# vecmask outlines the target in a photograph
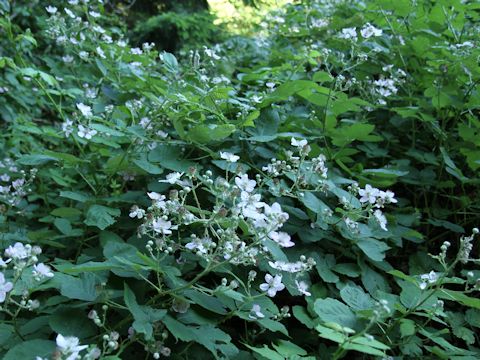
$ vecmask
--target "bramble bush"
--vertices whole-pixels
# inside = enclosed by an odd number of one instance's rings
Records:
[[[197,43],[197,49],[176,54],[157,51],[151,42],[136,47],[125,38],[120,19],[106,12],[101,1],[76,0],[26,3],[0,0],[0,111],[2,131],[0,139],[0,267],[0,352],[3,359],[233,359],[478,359],[480,355],[480,275],[478,246],[480,145],[479,38],[480,4],[474,1],[440,0],[301,1],[274,10],[257,26],[255,38],[231,35],[213,48]]]

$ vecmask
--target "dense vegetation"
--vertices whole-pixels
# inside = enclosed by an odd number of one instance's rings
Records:
[[[81,359],[350,359],[478,359],[480,355],[480,254],[475,238],[479,221],[480,120],[479,61],[480,5],[477,1],[435,0],[304,1],[279,7],[254,26],[253,36],[228,33],[228,23],[216,28],[205,3],[195,10],[154,7],[159,13],[128,7],[134,3],[85,0],[18,2],[0,0],[0,249],[0,355],[4,360]],[[162,38],[161,31],[175,31],[175,42]]]

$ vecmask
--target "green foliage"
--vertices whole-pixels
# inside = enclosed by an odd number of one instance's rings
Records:
[[[267,15],[254,37],[221,35],[208,12],[179,11],[173,2],[152,18],[147,3],[136,30],[139,37],[171,30],[190,52],[188,56],[155,50],[154,45],[130,46],[109,6],[84,2],[54,3],[45,9],[36,4],[0,2],[0,243],[5,251],[0,259],[0,357],[7,359],[126,359],[170,357],[176,359],[265,359],[416,358],[475,359],[480,357],[478,333],[480,322],[478,232],[480,149],[478,112],[480,79],[478,33],[479,5],[469,1],[397,1],[335,2],[304,1],[283,6]]]

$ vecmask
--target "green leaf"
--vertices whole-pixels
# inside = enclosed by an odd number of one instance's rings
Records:
[[[263,346],[263,348],[256,348],[251,346],[247,344],[244,345],[256,353],[269,360],[285,360],[285,357],[281,355],[275,351],[271,349],[266,345]]]
[[[37,356],[44,358],[51,358],[55,350],[56,346],[54,342],[48,340],[36,339],[34,340],[30,340],[24,341],[16,345],[12,348],[4,355],[3,360],[35,360]]]
[[[340,294],[342,300],[355,310],[365,310],[373,308],[375,305],[375,301],[368,294],[364,292],[362,288],[357,286],[351,285],[347,285],[341,289]]]
[[[329,73],[322,71],[318,71],[314,73],[313,77],[313,81],[318,82],[329,82],[333,80],[333,78]]]
[[[83,273],[78,277],[74,277],[69,275],[61,274],[56,273],[53,279],[60,282],[60,292],[62,295],[71,299],[75,299],[87,301],[92,301],[97,298],[96,283],[96,279],[94,274],[90,273]]]
[[[72,231],[72,227],[70,221],[66,219],[62,218],[57,218],[54,220],[54,224],[60,232],[65,235],[69,235]]]
[[[411,336],[415,334],[416,326],[414,321],[409,319],[402,319],[400,322],[400,330],[401,336],[402,338]]]
[[[384,243],[378,240],[368,238],[366,239],[362,239],[357,242],[357,246],[371,259],[374,261],[380,261],[384,260],[385,256],[385,251],[391,248]]]
[[[124,284],[124,300],[126,305],[133,316],[134,317],[134,321],[132,325],[136,332],[141,333],[145,335],[145,339],[148,340],[152,338],[153,330],[153,324],[158,321],[164,318],[168,310],[160,309],[162,310],[155,309],[145,306],[140,306],[137,302],[135,295],[131,289],[129,288],[127,284]]]
[[[193,141],[199,143],[204,144],[221,140],[227,137],[232,134],[236,130],[235,126],[230,124],[218,125],[212,124],[208,125],[204,124],[199,124],[191,129],[188,133],[188,138]]]
[[[53,314],[49,318],[49,325],[54,332],[67,336],[75,336],[81,339],[89,337],[96,334],[96,328],[92,321],[88,318],[86,313],[79,309],[70,308],[64,307],[65,308],[60,308]]]
[[[103,251],[104,256],[115,266],[110,269],[115,274],[122,277],[130,277],[140,279],[144,276],[148,275],[147,271],[144,267],[144,262],[138,254],[138,249],[133,245],[121,242],[109,240],[104,246]]]
[[[299,321],[309,329],[313,329],[315,323],[306,310],[303,306],[301,306],[297,305],[293,307],[293,314],[298,321]]]
[[[163,59],[163,63],[164,63],[166,68],[169,72],[176,73],[178,72],[178,62],[176,58],[173,54],[167,52],[163,52],[161,55],[161,59]]]
[[[116,222],[115,217],[120,216],[120,210],[100,205],[92,205],[88,210],[86,215],[85,224],[91,226],[95,226],[102,230],[103,230],[112,225]]]
[[[480,299],[467,296],[463,292],[459,291],[450,290],[444,289],[439,290],[436,295],[440,298],[446,300],[457,301],[466,306],[471,308],[480,309]]]
[[[83,203],[89,200],[89,196],[83,193],[74,191],[61,191],[60,194],[61,197],[67,198],[73,200],[75,200]]]
[[[52,161],[56,161],[58,160],[54,157],[50,156],[41,154],[33,154],[29,155],[24,155],[20,157],[17,161],[19,164],[30,166],[36,166],[45,164]]]
[[[322,321],[329,323],[336,323],[350,328],[354,328],[356,324],[356,319],[355,314],[351,311],[349,307],[341,302],[335,299],[329,298],[324,299],[317,299],[314,304],[314,310],[318,315]]]
[[[282,355],[286,357],[294,356],[297,355],[307,355],[307,352],[303,349],[297,345],[289,341],[283,340],[277,340],[275,344],[274,342],[272,345],[277,352]]]
[[[335,266],[335,257],[330,254],[323,256],[317,253],[318,254],[313,254],[313,258],[315,259],[316,265],[315,265],[318,273],[323,281],[330,283],[335,283],[339,281],[339,277],[331,271],[332,267]]]
[[[63,218],[73,218],[78,216],[82,213],[79,209],[70,207],[61,207],[55,209],[50,213],[51,215]]]

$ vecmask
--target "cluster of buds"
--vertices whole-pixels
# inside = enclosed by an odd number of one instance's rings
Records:
[[[288,306],[283,306],[278,314],[274,315],[273,318],[275,320],[280,321],[284,319],[292,317],[291,316],[290,311],[290,307]]]
[[[469,236],[462,236],[460,240],[460,247],[458,255],[459,259],[461,263],[466,264],[470,259],[471,261],[470,256],[471,252],[473,249],[473,240],[475,236],[479,233],[479,229],[478,228],[474,228],[471,235]]]
[[[111,351],[118,349],[119,345],[119,340],[120,336],[118,332],[114,331],[113,331],[108,334],[103,335],[103,339],[105,343],[107,348]]]

